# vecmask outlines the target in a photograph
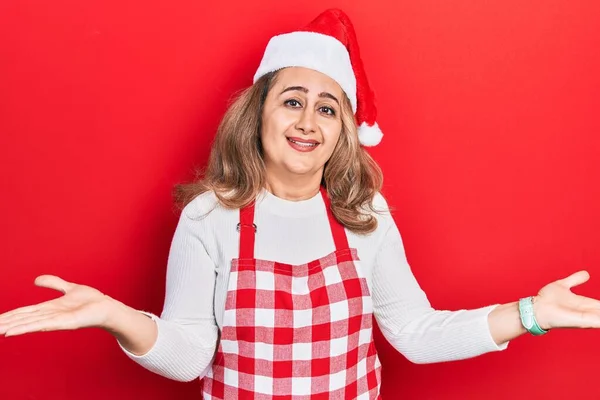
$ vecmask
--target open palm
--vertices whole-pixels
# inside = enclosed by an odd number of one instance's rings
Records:
[[[48,275],[43,275],[36,278],[35,285],[52,289],[62,292],[64,296],[37,304],[19,308],[0,314],[0,334],[7,336],[13,336],[33,332],[59,330],[69,330],[88,327],[100,327],[104,322],[108,313],[108,297],[96,289],[88,286],[68,282],[56,276]]]
[[[560,328],[600,328],[600,301],[596,299],[575,294],[570,290],[574,287],[582,284],[589,280],[590,276],[587,271],[579,271],[563,279],[558,280],[545,286],[539,291],[534,309],[536,309],[536,313],[537,321],[543,329]]]

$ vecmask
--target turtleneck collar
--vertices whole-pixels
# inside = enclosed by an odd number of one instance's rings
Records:
[[[264,188],[259,195],[256,202],[258,207],[270,213],[292,218],[299,217],[303,217],[320,213],[325,209],[325,205],[321,193],[319,192],[314,196],[308,199],[297,201],[286,200],[276,196]]]

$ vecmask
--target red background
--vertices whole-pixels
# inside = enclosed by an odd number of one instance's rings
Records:
[[[48,2],[6,0],[0,3],[0,149],[2,196],[0,311],[55,297],[57,293],[31,286],[36,275],[49,273],[94,286],[131,306],[161,313],[166,259],[178,215],[169,196],[173,184],[192,178],[192,167],[204,165],[217,124],[232,93],[249,85],[269,36],[303,26],[327,6],[343,6],[355,23],[367,72],[378,99],[380,125],[386,134],[381,145],[371,151],[386,173],[385,194],[393,206],[413,271],[436,309],[472,308],[533,294],[545,284],[587,267],[593,279],[574,291],[600,298],[599,177],[600,6],[595,1],[433,1],[304,2],[156,2],[55,0]],[[410,364],[379,337],[385,399],[451,399],[600,398],[597,382],[598,331],[557,330],[541,338],[525,337],[514,340],[506,351],[459,362],[424,365]],[[142,369],[122,354],[111,336],[96,329],[0,338],[0,399],[199,399],[198,384],[173,382]]]

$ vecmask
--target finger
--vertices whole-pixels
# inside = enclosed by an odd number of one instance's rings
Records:
[[[60,291],[64,294],[76,285],[72,283],[64,280],[56,276],[50,275],[41,275],[36,278],[34,282],[36,286],[49,288]],[[7,312],[0,314],[0,324],[6,319],[16,314],[31,312],[34,312],[42,308],[52,300],[44,302],[11,310]]]
[[[597,310],[586,310],[576,314],[578,315],[572,319],[572,325],[567,327],[584,328],[600,328],[600,312]]]
[[[34,322],[45,319],[48,317],[54,316],[58,314],[57,312],[47,313],[49,314],[39,315],[33,315],[21,318],[21,319],[13,321],[9,323],[0,325],[0,334],[4,334],[9,331],[16,327]]]
[[[600,310],[600,300],[583,296],[578,295],[577,298],[577,304],[578,308],[592,309],[596,309]]]
[[[47,331],[61,330],[70,329],[70,325],[68,319],[65,318],[64,314],[54,314],[24,323],[12,327],[5,332],[5,337],[14,336],[29,333]]]
[[[2,314],[0,314],[0,324],[5,322],[10,319],[16,315],[27,314],[53,309],[57,308],[52,305],[56,303],[56,299],[53,299],[40,303],[15,309]]]
[[[18,314],[35,312],[41,309],[42,305],[46,302],[42,303],[41,303],[33,305],[22,307],[0,314],[0,323],[13,316]]]
[[[74,285],[73,283],[66,281],[61,278],[57,276],[51,275],[41,275],[36,278],[34,282],[35,286],[44,287],[56,290],[66,294]]]
[[[589,280],[590,276],[588,272],[584,270],[581,270],[565,278],[558,281],[560,283],[568,288],[571,288],[581,284],[584,283]]]
[[[40,317],[54,313],[58,311],[55,309],[47,309],[43,310],[38,310],[31,312],[26,312],[13,315],[0,321],[0,332],[2,329],[2,327],[5,327],[18,321],[21,321],[27,318],[36,317]]]

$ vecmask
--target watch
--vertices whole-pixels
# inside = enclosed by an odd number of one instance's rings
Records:
[[[533,307],[533,296],[519,299],[519,309],[520,317],[522,325],[526,328],[528,332],[535,336],[539,336],[544,334],[548,332],[540,327],[535,318]]]

